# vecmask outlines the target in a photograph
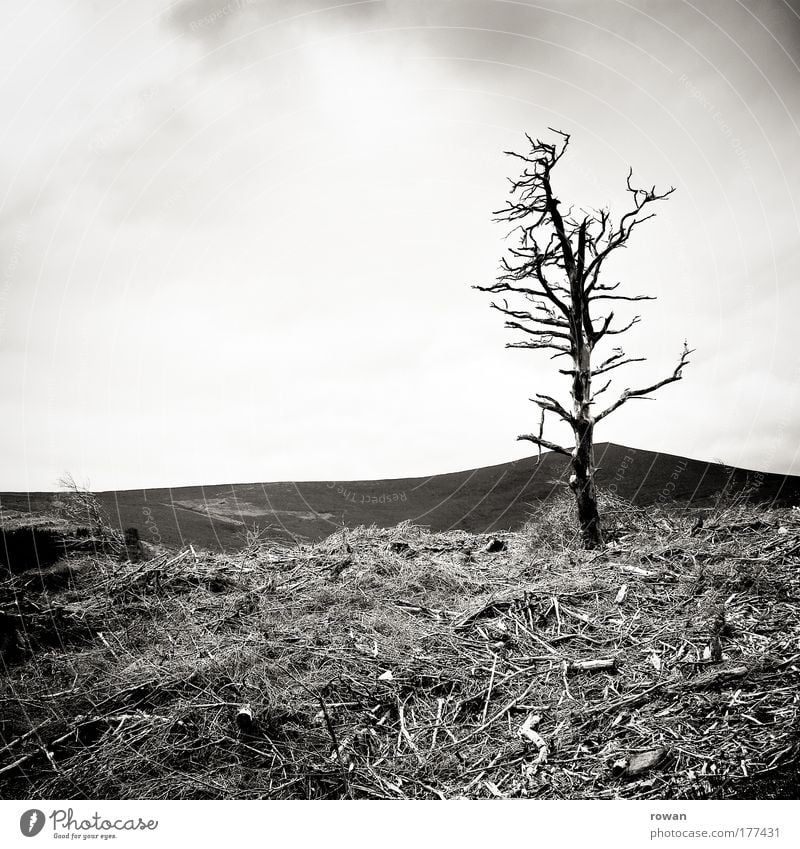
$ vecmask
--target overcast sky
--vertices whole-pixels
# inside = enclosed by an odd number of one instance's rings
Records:
[[[345,3],[308,0],[188,0],[178,3],[35,0],[8,8],[0,38],[0,158],[0,489],[52,489],[65,471],[99,489],[239,481],[377,478],[429,474],[504,462],[531,453],[515,436],[536,427],[533,392],[568,392],[545,354],[503,349],[510,337],[485,296],[469,286],[493,280],[505,242],[490,213],[503,205],[516,164],[501,153],[554,126],[572,134],[572,144],[553,177],[563,202],[625,209],[624,182],[629,164],[644,183],[678,189],[607,272],[631,291],[658,295],[627,340],[628,351],[649,361],[618,372],[617,390],[645,384],[672,371],[685,337],[697,351],[683,381],[662,389],[656,402],[631,402],[599,425],[596,439],[771,471],[800,473],[800,359],[798,257],[800,186],[800,2],[556,0],[387,0]]]

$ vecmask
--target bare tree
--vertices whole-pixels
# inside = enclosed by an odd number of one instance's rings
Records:
[[[601,302],[653,300],[652,296],[619,294],[619,283],[605,284],[600,277],[611,254],[626,246],[636,226],[653,217],[652,205],[671,196],[674,187],[662,192],[633,186],[631,170],[626,181],[632,205],[615,223],[608,209],[563,213],[551,182],[552,171],[567,150],[570,135],[551,129],[561,139],[554,145],[526,136],[531,148],[525,155],[506,150],[506,154],[524,162],[523,174],[511,181],[511,198],[504,209],[495,213],[497,221],[512,222],[520,240],[501,261],[501,273],[492,285],[473,288],[507,297],[490,305],[506,317],[505,327],[526,334],[523,340],[509,343],[505,347],[553,351],[552,358],[569,357],[570,367],[559,369],[571,382],[571,410],[549,395],[537,394],[532,400],[541,410],[538,432],[518,436],[538,446],[550,450],[571,457],[570,486],[574,492],[584,546],[591,548],[604,544],[595,487],[594,426],[631,399],[644,399],[661,387],[680,379],[691,352],[685,342],[673,373],[641,389],[626,389],[601,412],[595,412],[596,399],[610,387],[611,379],[595,390],[592,380],[645,357],[628,357],[621,347],[613,347],[608,356],[596,363],[591,360],[595,349],[603,340],[624,333],[640,320],[638,314],[626,323],[615,321],[614,311],[595,316],[595,306],[607,306]],[[576,445],[570,449],[544,438],[545,415],[551,413],[571,427]],[[509,304],[508,297],[514,297],[522,309]]]
[[[104,552],[119,553],[125,548],[121,535],[112,526],[96,495],[89,488],[88,483],[84,485],[78,484],[70,473],[66,473],[58,481],[59,487],[66,492],[53,504],[63,518],[80,526],[87,525],[98,549]]]

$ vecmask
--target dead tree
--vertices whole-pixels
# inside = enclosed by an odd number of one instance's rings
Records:
[[[603,544],[595,483],[594,426],[629,400],[647,398],[654,391],[681,378],[691,352],[685,342],[674,371],[667,377],[641,389],[625,389],[613,403],[596,413],[596,399],[610,387],[610,377],[598,390],[593,387],[593,380],[627,364],[644,361],[644,357],[628,357],[621,347],[614,347],[600,362],[592,362],[596,346],[628,330],[641,319],[637,314],[627,323],[616,321],[613,310],[597,315],[608,302],[653,300],[650,295],[618,293],[619,282],[608,284],[601,282],[605,264],[616,250],[625,247],[636,227],[655,215],[652,204],[668,199],[674,188],[662,192],[634,186],[630,170],[626,186],[633,206],[614,222],[608,209],[563,213],[552,186],[552,171],[567,150],[570,136],[552,129],[561,140],[552,145],[526,135],[530,148],[526,154],[505,151],[525,164],[521,176],[511,181],[511,198],[504,209],[495,213],[496,220],[515,224],[511,234],[518,234],[518,242],[501,261],[501,273],[492,285],[473,288],[504,296],[502,301],[490,305],[506,317],[505,327],[526,334],[522,340],[508,343],[505,347],[553,351],[551,359],[568,357],[571,365],[558,371],[569,378],[571,386],[571,410],[549,395],[538,394],[531,400],[542,410],[537,433],[519,435],[518,440],[527,440],[542,448],[571,457],[570,486],[574,493],[584,546],[593,548]],[[576,444],[570,449],[544,438],[545,415],[551,413],[570,426]]]

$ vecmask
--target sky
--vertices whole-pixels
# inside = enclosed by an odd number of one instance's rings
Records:
[[[492,221],[518,168],[503,150],[525,150],[525,134],[547,138],[549,126],[572,134],[569,150],[552,177],[563,203],[626,211],[625,179],[630,165],[643,184],[677,189],[605,272],[629,293],[658,296],[638,306],[643,319],[624,339],[628,353],[648,360],[618,372],[609,392],[650,384],[673,370],[685,338],[696,351],[682,381],[663,388],[653,402],[630,402],[598,425],[595,439],[773,472],[800,474],[800,364],[798,258],[800,187],[800,4],[794,0],[554,0],[538,3],[515,0],[182,0],[178,3],[34,0],[8,10],[0,43],[0,490],[50,490],[66,472],[95,489],[280,480],[350,480],[425,475],[499,463],[532,453],[516,436],[537,429],[536,391],[568,400],[568,387],[544,353],[504,349],[515,338],[474,285],[494,280],[509,228]]]

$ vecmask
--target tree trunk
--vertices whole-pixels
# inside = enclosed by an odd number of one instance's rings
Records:
[[[594,420],[591,414],[591,349],[579,329],[576,335],[578,343],[574,361],[575,367],[573,383],[573,429],[575,437],[575,446],[572,456],[572,464],[573,472],[570,478],[570,485],[575,496],[582,538],[585,549],[593,549],[604,545],[598,509],[594,477],[595,471],[593,436]]]
[[[570,478],[570,485],[575,496],[583,544],[588,550],[603,546],[603,539],[598,509],[594,476],[593,422],[587,423],[579,423],[575,430],[576,444],[572,459],[573,473]]]

